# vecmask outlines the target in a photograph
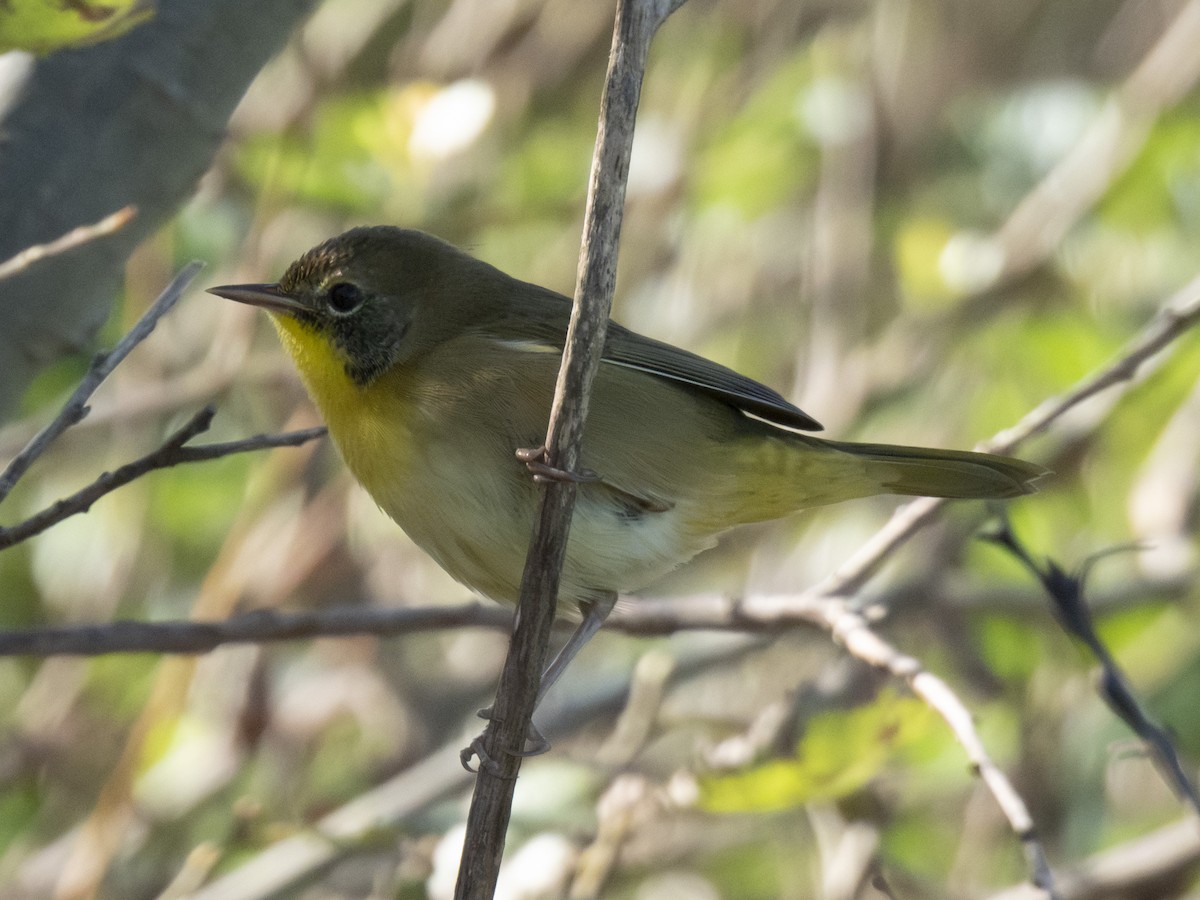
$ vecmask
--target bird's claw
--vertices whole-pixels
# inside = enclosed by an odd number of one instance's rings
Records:
[[[550,750],[552,745],[550,743],[531,722],[526,733],[525,746],[518,754],[523,758],[528,758],[544,754]]]
[[[552,745],[541,733],[531,721],[527,729],[523,748],[515,750],[504,748],[499,748],[501,752],[514,757],[527,758],[544,754],[550,750]],[[475,772],[470,763],[471,757],[479,757],[481,768],[486,768],[490,774],[499,775],[499,763],[486,752],[483,741],[486,731],[474,739],[469,746],[460,752],[460,762],[469,771]],[[491,723],[496,721],[493,717],[493,707],[489,706],[476,711],[479,717]]]
[[[490,774],[497,777],[501,777],[500,764],[486,752],[482,734],[472,740],[468,746],[460,751],[460,763],[466,771],[475,774],[485,770]],[[472,764],[472,758],[479,758],[479,769],[475,768]]]
[[[515,451],[516,458],[524,463],[527,468],[532,474],[535,482],[544,482],[551,481],[581,483],[594,483],[602,480],[599,474],[591,470],[585,469],[578,472],[573,472],[550,465],[546,461],[547,449],[544,444],[534,448],[521,448]]]

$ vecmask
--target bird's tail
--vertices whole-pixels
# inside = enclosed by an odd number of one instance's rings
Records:
[[[1037,479],[1049,473],[1039,465],[1013,458],[983,453],[876,444],[844,443],[792,433],[766,441],[756,440],[750,453],[738,454],[742,475],[736,481],[736,494],[727,498],[730,506],[721,513],[724,522],[745,523],[768,520],[801,509],[881,494],[937,497],[955,499],[1004,499],[1034,492]]]
[[[1031,493],[1036,490],[1035,481],[1049,473],[1043,467],[1020,459],[984,453],[875,444],[844,443],[817,439],[819,443],[835,451],[852,455],[865,465],[867,473],[877,481],[880,493],[960,499],[1004,499]]]

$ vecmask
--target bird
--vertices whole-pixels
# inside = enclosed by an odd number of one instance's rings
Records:
[[[353,228],[303,253],[276,282],[211,287],[214,295],[266,309],[350,472],[381,508],[454,579],[494,601],[516,603],[538,496],[535,451],[543,443],[572,306],[568,297],[509,275],[426,232],[384,225]],[[543,676],[540,698],[609,614],[618,596],[635,596],[739,526],[780,518],[802,509],[879,494],[996,500],[1030,494],[1047,471],[1035,463],[993,454],[823,439],[809,434],[823,427],[773,389],[722,365],[609,321],[583,438],[577,494],[560,582],[559,605],[578,608],[583,620]]]

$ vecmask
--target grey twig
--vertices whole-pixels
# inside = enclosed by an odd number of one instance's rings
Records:
[[[1026,805],[1009,780],[990,757],[975,727],[971,713],[956,694],[942,679],[925,669],[919,660],[902,653],[872,630],[865,616],[846,602],[830,597],[824,605],[820,615],[820,624],[855,657],[906,681],[914,692],[942,717],[964,749],[971,764],[995,799],[1023,847],[1032,882],[1054,900],[1059,898],[1045,851],[1037,836],[1035,827]]]
[[[137,208],[132,205],[127,205],[95,223],[78,227],[50,242],[29,247],[0,264],[0,280],[4,280],[26,269],[37,261],[63,253],[96,239],[113,233],[121,229],[137,215]]]
[[[272,610],[259,610],[216,621],[118,622],[28,629],[0,632],[0,657],[65,655],[91,656],[115,653],[155,653],[200,654],[226,644],[278,642],[323,637],[367,634],[385,636],[451,628],[476,627],[497,629],[511,626],[512,612],[490,604],[468,603],[455,606],[396,609],[375,609],[360,607],[341,607],[317,611],[282,613]]]
[[[68,428],[82,420],[88,413],[87,401],[99,386],[125,357],[152,332],[157,323],[175,304],[204,265],[194,260],[183,268],[134,326],[110,352],[97,354],[83,379],[56,417],[33,438],[20,453],[15,456],[0,475],[0,504],[35,460]]]
[[[1087,900],[1181,896],[1185,885],[1191,882],[1200,859],[1200,835],[1193,817],[1161,827],[1152,833],[1137,837],[1093,855],[1060,875],[1060,892],[1063,900]],[[989,900],[1044,900],[1044,895],[1031,885],[1019,885],[992,895]]]
[[[392,610],[349,606],[331,607],[319,612],[291,613],[257,611],[217,621],[172,620],[157,622],[123,621],[32,628],[0,632],[0,656],[102,655],[117,653],[205,653],[229,643],[271,642],[348,635],[392,636],[418,631],[471,627],[512,628],[513,612],[491,604],[471,602],[449,607],[414,607]],[[736,601],[713,595],[687,598],[686,602],[645,600],[615,611],[605,623],[608,629],[634,636],[661,636],[688,630],[742,631],[775,634],[793,627],[811,627],[819,621],[823,600],[813,598],[805,605],[794,598],[759,597]]]
[[[591,173],[575,299],[546,439],[546,463],[565,472],[576,469],[590,389],[599,365],[615,283],[617,251],[634,126],[649,45],[658,27],[679,3],[668,0],[621,0],[618,5]],[[494,894],[516,779],[537,695],[555,610],[560,575],[576,490],[570,481],[552,481],[544,485],[523,577],[516,625],[498,688],[492,718],[482,738],[482,748],[493,764],[481,764],[469,813],[456,895],[459,900],[485,900]]]
[[[206,406],[195,414],[156,450],[111,472],[105,472],[90,484],[73,494],[60,500],[33,516],[11,527],[0,527],[0,550],[6,549],[44,531],[68,517],[85,512],[101,497],[150,472],[185,463],[204,461],[240,453],[281,446],[296,446],[324,435],[327,429],[320,427],[279,434],[260,435],[241,440],[196,446],[186,446],[187,442],[208,429],[215,414],[213,406]]]
[[[1143,330],[1124,346],[1113,361],[1085,377],[1066,393],[1045,400],[1013,426],[1000,432],[977,446],[978,450],[996,453],[1010,453],[1026,440],[1045,431],[1069,412],[1106,389],[1131,382],[1164,362],[1168,357],[1165,353],[1176,340],[1200,322],[1200,276],[1166,300]],[[870,579],[891,554],[933,518],[947,501],[935,498],[922,498],[902,506],[879,531],[821,585],[813,589],[823,593],[847,595],[857,590]]]
[[[999,433],[980,447],[986,451],[1008,453],[1016,444],[1044,431],[1050,424],[1063,416],[1066,412],[1110,387],[1130,382],[1165,359],[1159,355],[1180,337],[1200,322],[1200,277],[1199,275],[1163,303],[1152,319],[1120,352],[1114,361],[1083,379],[1064,395],[1048,399],[1033,410],[1014,426]]]

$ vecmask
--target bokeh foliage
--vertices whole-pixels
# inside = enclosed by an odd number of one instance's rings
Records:
[[[1139,136],[1132,160],[1036,266],[1004,277],[1002,223],[1080,142],[1179,5],[1141,2],[966,4],[945,0],[797,4],[781,0],[692,0],[666,25],[651,55],[631,176],[615,318],[743,369],[795,398],[838,437],[965,447],[997,431],[1108,360],[1194,272],[1200,229],[1200,95],[1190,88]],[[516,275],[570,293],[611,10],[566,0],[495,4],[328,0],[254,85],[231,123],[229,144],[178,219],[131,259],[125,305],[104,336],[126,328],[184,259],[208,259],[205,283],[271,280],[306,247],[355,223],[392,222],[433,231]],[[351,638],[221,650],[195,661],[132,657],[0,661],[0,895],[156,897],[174,877],[236,865],[457,737],[491,687],[504,647],[500,634],[443,632],[397,640]],[[669,690],[645,744],[616,765],[597,753],[613,727],[605,718],[524,769],[510,847],[551,834],[570,857],[588,845],[618,783],[639,786],[608,897],[879,897],[828,890],[838,842],[866,834],[870,857],[898,896],[983,896],[1025,876],[1018,845],[938,720],[919,703],[848,662],[822,635],[795,634],[679,681]],[[238,610],[358,604],[421,605],[466,599],[351,483],[328,445],[155,473],[0,561],[5,625],[224,616]],[[996,548],[972,540],[985,511],[965,503],[899,555],[867,593],[891,612],[880,630],[952,684],[974,710],[988,746],[1028,801],[1055,864],[1066,865],[1176,819],[1183,811],[1090,688],[1090,662],[1057,628],[1030,577]],[[1200,339],[1185,336],[1172,360],[1129,391],[1087,407],[1021,451],[1056,470],[1040,494],[1010,505],[1016,529],[1033,550],[1071,567],[1117,545],[1140,545],[1096,564],[1087,583],[1113,651],[1192,761],[1200,751],[1200,611],[1196,591]],[[5,505],[6,523],[149,448],[202,402],[220,402],[214,440],[313,423],[312,412],[262,318],[195,292],[106,386],[94,413]],[[686,588],[769,591],[803,588],[833,569],[886,518],[892,499],[805,514],[777,529],[736,538]],[[463,818],[460,802],[445,802],[362,840],[303,896],[441,896],[434,847]],[[689,660],[719,638],[690,634],[651,641],[603,635],[562,686],[563,700],[620,681],[651,646]],[[49,412],[79,360],[46,374],[2,438],[6,450]]]

